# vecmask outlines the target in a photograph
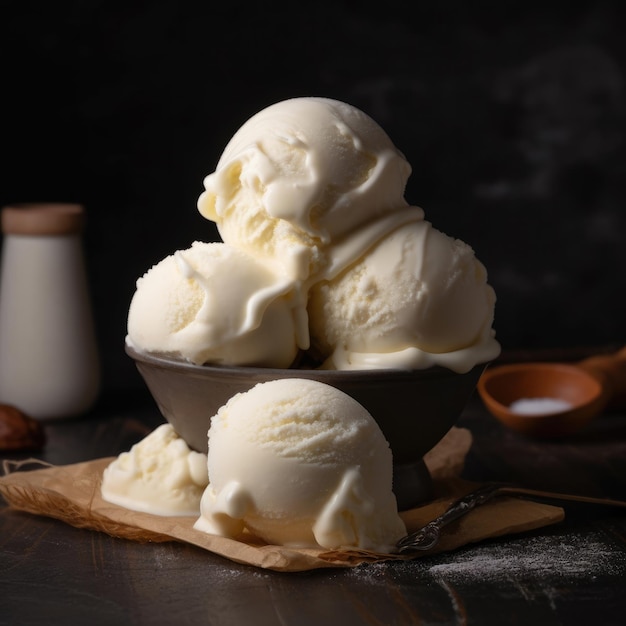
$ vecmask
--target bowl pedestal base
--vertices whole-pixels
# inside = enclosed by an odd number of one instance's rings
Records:
[[[415,462],[393,465],[393,490],[396,497],[399,512],[407,510],[433,499],[434,493],[433,481],[424,461],[421,459]]]

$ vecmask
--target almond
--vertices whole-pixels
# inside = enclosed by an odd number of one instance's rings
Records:
[[[20,451],[39,450],[43,448],[46,439],[44,429],[40,423],[17,408],[13,406],[4,404],[0,404],[0,450],[5,451]]]

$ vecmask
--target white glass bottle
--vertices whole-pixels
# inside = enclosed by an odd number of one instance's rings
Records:
[[[2,211],[3,242],[0,281],[0,403],[13,405],[35,418],[42,420],[75,417],[83,414],[92,407],[98,396],[100,384],[100,368],[82,247],[82,234],[85,218],[84,206],[76,204],[42,204],[7,206]]]

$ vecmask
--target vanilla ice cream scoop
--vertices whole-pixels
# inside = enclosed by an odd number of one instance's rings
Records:
[[[201,214],[216,223],[223,241],[257,256],[273,259],[292,279],[305,280],[331,262],[327,257],[343,237],[376,222],[369,231],[358,239],[361,249],[351,248],[352,260],[369,245],[403,222],[424,216],[420,208],[409,207],[404,197],[405,186],[411,171],[410,165],[380,126],[362,111],[348,104],[331,99],[310,97],[289,99],[267,107],[249,119],[233,136],[220,158],[215,172],[204,179],[205,192],[199,197],[198,207]]]
[[[331,549],[346,546],[388,552],[407,531],[398,514],[396,499],[392,491],[392,454],[381,430],[367,410],[348,395],[331,386],[308,379],[288,378],[258,384],[249,391],[235,395],[213,416],[209,432],[208,473],[210,482],[201,499],[201,514],[194,526],[198,530],[223,536],[236,537],[245,528],[270,544]]]
[[[492,360],[501,352],[492,327],[496,300],[484,266],[477,260],[471,247],[434,229],[424,218],[423,209],[408,204],[403,193],[412,168],[381,127],[368,115],[351,105],[328,98],[306,97],[284,100],[259,111],[240,127],[226,146],[214,172],[206,177],[198,203],[200,213],[217,224],[223,243],[197,243],[164,259],[140,278],[129,310],[127,343],[142,352],[179,356],[196,364],[288,368],[304,363],[329,369],[422,369],[441,365],[461,374]]]
[[[129,307],[127,343],[143,351],[171,354],[198,364],[207,363],[275,367],[290,367],[298,352],[298,345],[308,347],[308,329],[305,321],[299,321],[291,294],[293,284],[269,270],[266,265],[225,244],[195,242],[191,247],[164,258],[137,281],[137,288]]]
[[[190,449],[182,438],[178,435],[170,424],[163,424],[157,428],[126,452],[122,453],[105,468],[102,478],[101,493],[104,500],[133,510],[164,516],[191,516],[198,515],[200,508],[200,500],[208,481],[206,455]]]
[[[405,224],[390,234],[357,262],[330,281],[321,281],[312,287],[308,304],[312,348],[322,358],[327,357],[324,367],[331,369],[405,368],[420,369],[434,365],[440,365],[464,374],[477,364],[487,362],[498,356],[501,348],[492,329],[496,294],[488,283],[486,270],[469,245],[437,230],[426,220]]]

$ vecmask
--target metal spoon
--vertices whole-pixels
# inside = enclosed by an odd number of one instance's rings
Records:
[[[543,491],[512,486],[501,483],[488,483],[457,499],[439,516],[421,528],[407,535],[396,543],[396,553],[406,553],[430,550],[439,542],[441,531],[444,527],[468,513],[478,506],[483,504],[500,495],[525,495],[537,497],[541,499],[560,500],[621,507],[626,508],[626,501]]]

